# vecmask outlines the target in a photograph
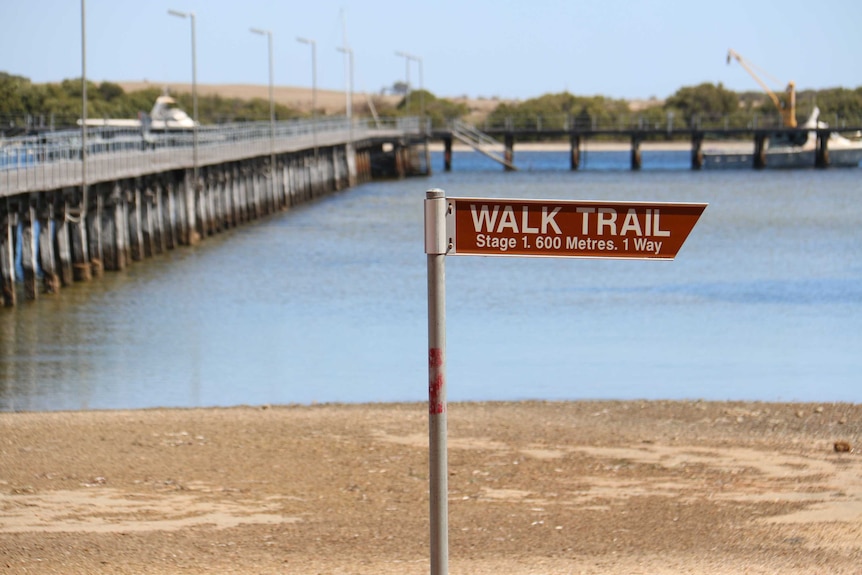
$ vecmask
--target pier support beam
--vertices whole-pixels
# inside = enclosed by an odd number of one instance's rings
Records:
[[[395,144],[394,143],[395,166],[395,170],[396,174],[399,179],[403,179],[406,174],[406,168],[405,166],[406,162],[404,150],[400,142]]]
[[[162,179],[160,185],[164,191],[164,207],[166,211],[164,218],[165,239],[166,247],[168,250],[175,249],[179,244],[177,230],[177,210],[176,187],[173,182]]]
[[[704,136],[702,133],[692,133],[691,163],[691,168],[694,170],[699,170],[703,168],[704,158],[702,147]]]
[[[67,197],[68,191],[55,194],[54,200],[55,230],[55,238],[60,279],[62,286],[69,286],[74,283],[73,262],[70,232]]]
[[[38,200],[37,209],[37,216],[39,224],[38,244],[39,262],[41,268],[43,291],[48,294],[54,294],[60,291],[61,284],[55,252],[54,233],[54,194],[42,194]]]
[[[397,160],[401,177],[431,173],[427,140],[400,138],[394,145],[394,154],[378,152],[379,143],[363,142],[357,149],[349,145],[326,146],[313,153],[301,150],[285,153],[273,164],[265,157],[254,157],[201,167],[198,179],[190,168],[148,173],[134,177],[107,179],[82,187],[73,183],[67,186],[0,197],[0,306],[15,306],[22,298],[35,299],[78,281],[88,281],[108,270],[120,271],[141,260],[183,244],[192,244],[229,228],[375,177],[380,174],[379,159],[385,159],[385,176],[391,176]],[[451,170],[451,138],[448,143]]]
[[[17,235],[17,214],[10,206],[11,202],[6,198],[0,202],[0,291],[2,291],[2,302],[4,306],[10,307],[16,305],[15,276],[15,239]]]
[[[829,134],[828,132],[818,131],[817,136],[815,159],[815,167],[820,168],[827,168],[830,164],[830,160],[828,146]]]
[[[35,230],[37,223],[34,202],[36,201],[36,197],[29,197],[19,204],[19,212],[22,226],[21,233],[21,261],[22,265],[25,299],[34,300],[38,298],[39,292],[37,281],[37,235]]]
[[[104,200],[100,186],[89,186],[90,205],[87,209],[87,216],[86,220],[88,245],[89,260],[92,275],[96,277],[102,277],[104,269],[103,240],[102,225]]]
[[[575,171],[579,169],[580,165],[580,157],[581,137],[578,135],[572,135],[570,138],[570,170]]]
[[[511,133],[506,133],[504,140],[504,158],[507,163],[504,169],[507,171],[512,171],[511,165],[513,165],[514,161],[514,135]]]
[[[144,257],[153,257],[158,251],[156,224],[157,217],[154,193],[148,185],[143,191],[141,196],[142,204],[141,219],[143,247],[143,253]]]
[[[73,272],[74,281],[90,281],[92,277],[92,269],[90,261],[86,208],[83,204],[82,192],[79,188],[72,193],[67,195],[65,206],[66,219],[68,223]]]
[[[640,147],[643,138],[639,135],[632,135],[631,142],[631,169],[636,171],[641,169],[642,165],[642,159]]]
[[[142,193],[139,186],[136,186],[132,193],[132,198],[129,204],[129,218],[130,248],[130,253],[132,261],[142,261],[144,252],[143,244],[142,217]]]
[[[124,193],[119,184],[115,184],[112,188],[103,209],[103,218],[101,223],[103,256],[102,260],[104,269],[112,271],[123,271],[126,266],[125,248],[126,230],[124,212]]]
[[[424,172],[419,172],[423,175],[428,176],[432,175],[431,155],[430,150],[429,144],[429,140],[426,136],[422,145],[422,152],[421,152],[424,156]]]
[[[153,192],[153,206],[154,210],[153,219],[155,236],[156,242],[155,246],[158,253],[165,253],[167,250],[166,216],[165,209],[166,202],[165,191],[160,182],[157,180],[150,182],[148,186]]]
[[[755,134],[754,143],[754,156],[753,161],[755,169],[762,169],[766,167],[766,136],[763,134]]]
[[[452,168],[452,147],[453,141],[452,137],[444,137],[444,172],[450,172]]]

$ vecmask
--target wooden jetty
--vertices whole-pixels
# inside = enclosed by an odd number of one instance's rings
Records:
[[[268,125],[249,137],[250,126],[218,129],[202,133],[200,149],[191,150],[187,134],[166,135],[162,140],[142,141],[140,135],[105,131],[89,137],[105,149],[92,148],[83,161],[79,143],[67,134],[20,142],[11,166],[11,144],[4,145],[0,166],[0,290],[4,307],[14,306],[20,299],[35,300],[44,294],[53,294],[76,281],[86,281],[107,271],[121,271],[136,262],[178,247],[193,245],[212,235],[375,178],[393,178],[429,174],[427,138],[411,127],[395,127],[343,126],[312,134],[308,127],[286,126],[276,138],[271,138]]]
[[[698,170],[704,167],[703,141],[707,138],[730,141],[754,140],[751,168],[760,169],[767,167],[766,141],[777,134],[788,135],[815,133],[817,140],[814,167],[825,168],[830,166],[828,142],[831,134],[837,131],[846,132],[859,132],[862,127],[822,128],[699,128],[674,128],[654,127],[610,128],[602,129],[573,126],[561,129],[544,129],[540,126],[529,128],[493,127],[481,129],[480,135],[474,134],[467,138],[463,127],[457,123],[444,130],[433,131],[433,139],[442,141],[444,145],[444,171],[451,171],[452,147],[455,140],[461,141],[497,161],[508,171],[517,169],[514,159],[515,142],[557,141],[568,142],[570,153],[570,170],[578,170],[581,165],[581,156],[586,142],[590,139],[602,138],[606,140],[630,142],[630,166],[632,170],[641,170],[643,163],[641,146],[644,142],[681,140],[691,142],[691,169]],[[492,154],[486,151],[494,147],[499,152]]]

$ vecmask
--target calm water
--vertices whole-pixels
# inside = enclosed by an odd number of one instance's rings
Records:
[[[132,267],[130,271],[64,290],[61,296],[0,312],[0,410],[51,410],[328,402],[423,401],[427,393],[426,257],[423,251],[422,204],[426,189],[437,186],[453,196],[674,201],[707,201],[710,205],[674,262],[453,257],[446,259],[449,400],[692,398],[862,402],[862,170],[689,172],[688,153],[644,153],[644,171],[627,171],[628,153],[586,154],[586,171],[568,172],[566,153],[517,153],[515,159],[525,170],[509,174],[479,155],[456,152],[453,172],[420,179],[365,185]],[[435,153],[432,166],[439,170],[443,160]]]

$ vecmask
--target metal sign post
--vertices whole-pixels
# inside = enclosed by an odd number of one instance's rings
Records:
[[[431,575],[446,575],[448,571],[448,486],[447,453],[447,415],[445,369],[445,256],[448,246],[446,231],[446,216],[447,206],[444,191],[435,189],[426,192],[425,209],[425,249],[427,256],[428,299],[429,423],[429,476]]]
[[[708,204],[674,203],[447,198],[443,190],[433,189],[426,193],[424,216],[428,282],[429,437],[430,575],[448,575],[448,481],[447,458],[447,411],[445,365],[445,255],[463,255],[673,260]]]

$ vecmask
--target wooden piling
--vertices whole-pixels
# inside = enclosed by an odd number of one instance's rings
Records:
[[[150,182],[148,188],[152,191],[153,197],[153,220],[154,246],[157,253],[164,253],[167,249],[165,234],[164,201],[164,191],[158,180]]]
[[[92,277],[92,270],[89,253],[89,245],[86,207],[83,202],[83,192],[79,188],[66,196],[66,218],[68,222],[73,271],[73,277],[75,281],[90,281]]]
[[[351,143],[349,143],[343,147],[344,157],[344,162],[346,181],[345,188],[353,188],[356,184],[356,173],[355,150],[355,146]]]
[[[17,215],[10,200],[7,198],[0,201],[0,289],[4,306],[9,307],[14,306],[17,302],[15,280],[15,239],[17,235]]]
[[[581,137],[578,135],[572,135],[570,138],[570,170],[575,171],[579,169],[580,165],[580,157]]]
[[[132,193],[132,198],[129,203],[129,224],[130,246],[130,253],[132,261],[139,261],[143,259],[144,255],[143,222],[142,192],[140,188],[136,186]]]
[[[122,271],[126,268],[125,255],[125,244],[126,228],[124,213],[125,195],[119,183],[115,183],[107,194],[104,201],[102,226],[101,230],[102,236],[102,260],[105,270],[114,271]]]
[[[37,235],[35,229],[37,222],[34,204],[37,194],[27,195],[25,201],[19,203],[19,215],[21,223],[21,261],[22,265],[25,299],[34,300],[38,298],[39,292],[37,281]]]
[[[395,156],[395,168],[396,174],[399,179],[403,179],[406,175],[405,158],[403,151],[403,147],[400,142],[395,146],[394,152]]]
[[[174,249],[179,246],[178,213],[179,210],[177,198],[177,187],[174,181],[169,178],[161,178],[164,186],[167,202],[166,211],[167,209],[166,220],[166,241],[168,249]]]
[[[443,138],[444,148],[444,171],[449,173],[452,169],[452,155],[453,139],[450,135]]]
[[[514,134],[510,133],[506,133],[504,139],[504,158],[506,163],[504,166],[505,171],[511,171],[513,170],[512,166],[514,165]]]
[[[68,213],[69,202],[67,198],[70,191],[65,189],[55,195],[55,240],[61,285],[65,287],[72,285],[74,282],[73,259],[70,232],[70,217]]]
[[[235,226],[372,178],[372,154],[369,145],[357,148],[347,145],[337,145],[315,150],[284,154],[271,165],[269,158],[251,158],[219,165],[201,166],[197,180],[191,169],[185,169],[88,184],[86,197],[81,187],[26,193],[0,199],[0,289],[4,306],[17,304],[18,282],[22,281],[26,299],[35,299],[44,293],[54,293],[75,281],[87,281],[104,270],[119,271],[138,261],[181,245],[192,245],[205,238]],[[424,153],[415,142],[398,141],[391,159],[399,164],[402,176],[430,172],[426,141]],[[16,255],[20,258],[23,275],[16,272]]]
[[[642,156],[640,146],[642,142],[642,136],[634,134],[631,139],[631,169],[635,171],[640,170],[642,166]]]
[[[54,237],[54,193],[40,194],[36,210],[39,225],[38,244],[38,260],[42,273],[42,282],[43,292],[47,294],[57,294],[60,290],[61,284],[56,255]]]
[[[815,160],[815,167],[820,168],[827,168],[830,164],[830,160],[828,147],[828,143],[830,135],[829,132],[826,132],[818,130],[817,134]]]
[[[103,228],[103,186],[89,186],[91,204],[87,211],[86,223],[87,227],[88,251],[90,257],[89,262],[93,277],[102,277],[104,269],[103,236],[102,230]]]
[[[692,170],[698,170],[702,169],[704,161],[704,156],[702,148],[704,137],[703,133],[692,133],[691,164]]]
[[[756,169],[761,169],[765,168],[767,164],[766,155],[766,135],[758,133],[754,138],[754,144],[753,167]]]
[[[142,190],[141,199],[141,216],[143,248],[143,253],[144,257],[153,257],[157,252],[157,241],[155,227],[155,222],[156,216],[153,190],[149,187]]]
[[[200,178],[195,178],[192,172],[186,170],[181,181],[180,194],[183,209],[181,211],[182,218],[181,243],[185,245],[196,245],[201,239],[196,227],[196,193],[200,182]]]

